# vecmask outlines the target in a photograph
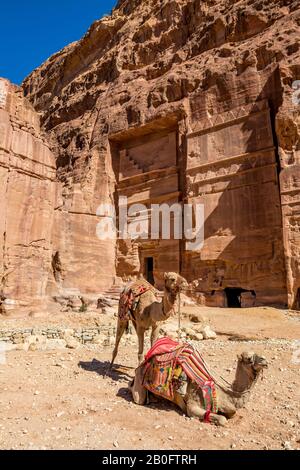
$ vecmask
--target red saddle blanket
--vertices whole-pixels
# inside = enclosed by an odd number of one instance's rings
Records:
[[[202,390],[206,411],[217,413],[218,409],[217,400],[217,396],[214,382],[210,376],[205,362],[199,352],[190,344],[180,344],[168,338],[163,338],[158,340],[145,356],[145,360],[143,364],[144,370],[143,386],[153,393],[161,396],[170,400],[174,399],[174,392],[180,385],[183,373]]]

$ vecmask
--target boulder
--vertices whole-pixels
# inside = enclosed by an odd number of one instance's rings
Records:
[[[202,334],[204,339],[206,340],[213,339],[213,340],[217,338],[217,334],[212,330],[210,326],[206,326],[202,329],[201,334]]]
[[[28,350],[31,351],[41,350],[45,349],[47,341],[47,340],[46,336],[40,335],[32,335],[27,338],[26,342],[28,345]]]
[[[191,328],[184,328],[184,330],[188,338],[192,340],[199,341],[203,340],[203,335],[200,333]]]

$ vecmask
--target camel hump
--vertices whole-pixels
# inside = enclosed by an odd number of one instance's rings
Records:
[[[155,294],[158,292],[149,282],[143,279],[139,279],[130,283],[126,286],[121,294],[119,304],[119,310],[118,315],[120,320],[125,322],[131,320],[130,314],[135,308],[140,296],[145,293],[149,291],[153,292]]]
[[[198,350],[188,343],[184,344],[180,344],[168,338],[162,338],[158,340],[147,354],[143,366],[145,371],[143,384],[146,389],[153,393],[173,401],[174,397],[174,391],[178,388],[186,389],[181,382],[186,382],[187,378],[193,383],[202,391],[205,409],[208,412],[218,413],[217,392],[214,381],[208,372],[206,364]]]
[[[158,292],[156,288],[145,279],[139,279],[135,281],[134,281],[127,286],[128,290],[129,288],[135,297],[136,297],[150,290],[151,291],[155,294],[159,293]]]

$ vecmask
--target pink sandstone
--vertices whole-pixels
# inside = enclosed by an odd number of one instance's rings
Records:
[[[3,287],[3,295],[17,300],[19,288],[23,298],[50,296],[73,290],[81,295],[98,294],[129,277],[147,273],[153,259],[153,275],[157,286],[162,287],[164,271],[179,271],[187,278],[200,302],[210,305],[227,306],[236,292],[227,289],[242,289],[242,305],[287,305],[291,308],[300,308],[299,228],[300,224],[300,129],[299,109],[293,87],[300,76],[299,28],[300,22],[300,2],[289,0],[120,0],[111,15],[95,22],[81,40],[71,44],[50,58],[27,78],[22,85],[26,101],[16,90],[9,96],[21,99],[18,120],[28,122],[23,107],[37,119],[28,104],[28,99],[40,117],[43,133],[47,138],[56,161],[56,200],[53,204],[54,159],[48,150],[31,154],[36,163],[29,176],[16,174],[4,209],[11,232],[2,227],[0,234],[6,233],[5,246],[13,246],[11,264],[26,258],[17,280],[12,273]],[[97,209],[101,203],[116,203],[118,195],[128,196],[130,203],[200,202],[205,204],[205,242],[202,251],[188,252],[184,243],[176,240],[140,241],[101,241],[96,237]],[[26,127],[9,145],[10,136],[1,132],[1,147],[9,144],[4,157],[25,165],[20,155],[27,152],[30,132]],[[3,111],[0,128],[10,129],[13,112]],[[6,192],[8,167],[2,167],[4,182],[0,190]],[[34,176],[39,170],[44,172],[42,181]],[[42,249],[43,256],[35,257],[35,250]],[[29,212],[33,221],[25,223]],[[7,257],[7,247],[0,256]],[[1,261],[6,270],[7,261]]]

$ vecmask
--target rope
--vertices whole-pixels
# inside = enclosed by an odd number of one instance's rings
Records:
[[[239,392],[235,390],[233,390],[232,385],[225,379],[221,376],[217,374],[217,375],[211,373],[208,367],[206,362],[203,360],[204,365],[206,369],[206,371],[211,377],[214,381],[216,385],[220,388],[226,393],[228,393],[234,396],[241,397],[249,393],[252,389],[258,380],[259,374],[256,374],[256,375],[252,383],[249,388],[242,392]],[[226,384],[224,385],[220,383],[220,379]]]
[[[181,340],[181,294],[180,296],[181,291],[179,289],[178,300],[178,342],[182,341]]]

